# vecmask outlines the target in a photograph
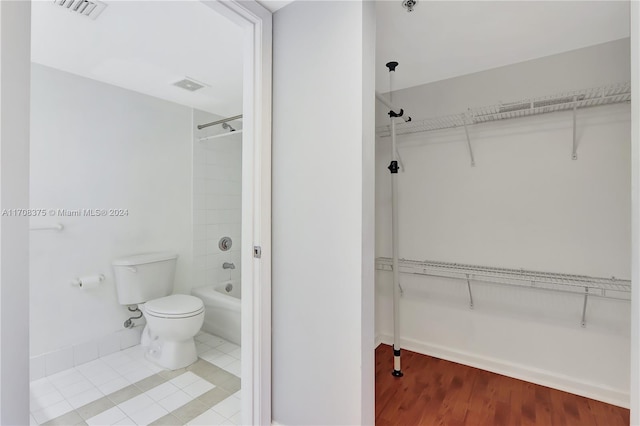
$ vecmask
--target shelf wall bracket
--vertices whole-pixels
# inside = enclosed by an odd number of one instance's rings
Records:
[[[469,274],[467,274],[466,277],[467,285],[469,296],[469,305],[470,309],[474,309],[474,305],[472,293]]]
[[[586,311],[588,298],[589,292],[589,288],[585,287],[582,316],[581,323],[581,325],[584,329],[586,326]]]
[[[468,149],[470,157],[471,165],[473,168],[475,165],[475,161],[472,148],[468,131],[467,122],[467,121],[469,117],[469,113],[466,113],[461,115],[463,125],[464,127],[466,137]]]
[[[572,160],[577,160],[577,144],[576,123],[577,99],[576,96],[574,96],[573,99],[573,109],[572,107],[573,115],[573,133],[572,154]]]

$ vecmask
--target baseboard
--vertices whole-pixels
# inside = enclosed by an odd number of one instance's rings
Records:
[[[378,335],[375,336],[375,347],[377,348],[380,344],[385,343],[383,339],[383,336],[378,334]]]
[[[514,378],[556,389],[626,408],[630,407],[630,396],[628,390],[627,392],[582,381],[572,377],[560,375],[555,373],[497,359],[481,356],[471,353],[409,339],[401,338],[400,343],[402,348],[419,353],[462,364]],[[377,335],[376,340],[376,348],[381,342],[392,346],[393,340],[391,335]]]
[[[144,325],[140,325],[129,329],[124,329],[95,340],[78,344],[60,349],[36,356],[30,357],[30,381],[36,380],[56,373],[91,361],[110,354],[139,344]]]

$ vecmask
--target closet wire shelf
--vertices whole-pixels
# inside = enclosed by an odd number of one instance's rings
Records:
[[[578,275],[543,272],[520,269],[512,269],[432,261],[420,261],[399,259],[399,269],[401,273],[405,273],[459,279],[467,281],[480,281],[515,286],[559,291],[620,300],[630,300],[631,294],[631,281],[613,277],[607,278]],[[376,266],[377,270],[392,271],[392,258],[381,257],[376,259]]]
[[[469,109],[462,113],[400,123],[396,123],[396,134],[401,135],[462,127],[469,125],[485,123],[514,118],[518,118],[562,111],[568,111],[619,103],[629,102],[631,98],[631,90],[630,81],[601,87],[565,92],[549,96],[527,99],[519,101]],[[376,134],[380,137],[390,137],[390,125],[376,127]]]

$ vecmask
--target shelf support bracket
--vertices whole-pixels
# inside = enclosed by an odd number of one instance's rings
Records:
[[[472,309],[474,308],[473,297],[470,282],[469,274],[466,274],[467,288],[468,288],[469,298],[470,303],[469,304],[470,309]]]
[[[469,135],[468,130],[467,124],[468,114],[462,114],[462,120],[465,132],[467,143],[469,153],[471,162],[471,166],[474,167],[475,165],[475,161]]]
[[[582,316],[581,325],[584,329],[586,326],[586,312],[588,297],[589,292],[589,288],[585,287],[584,299],[583,306]]]
[[[577,145],[576,124],[577,99],[575,95],[573,98],[573,133],[572,154],[572,160],[577,160]]]

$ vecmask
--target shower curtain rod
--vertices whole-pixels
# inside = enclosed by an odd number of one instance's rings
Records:
[[[219,120],[199,125],[197,127],[198,130],[204,129],[204,128],[216,125],[225,123],[231,121],[237,120],[242,118],[244,116],[241,114],[239,115],[238,115]]]

